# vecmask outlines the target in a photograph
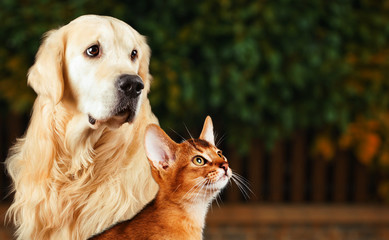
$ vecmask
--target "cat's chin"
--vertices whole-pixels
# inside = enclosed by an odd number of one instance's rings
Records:
[[[228,175],[224,175],[222,176],[215,182],[207,185],[207,187],[209,190],[218,191],[222,190],[227,184],[230,178],[230,177],[226,176]]]

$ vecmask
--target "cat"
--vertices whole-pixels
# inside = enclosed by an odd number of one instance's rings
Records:
[[[179,239],[192,240],[202,239],[206,213],[211,202],[227,184],[232,176],[232,172],[226,159],[215,145],[212,119],[207,116],[199,139],[189,139],[179,144],[173,141],[161,128],[154,124],[148,125],[145,135],[145,149],[151,168],[153,177],[159,186],[159,190],[155,198],[148,204],[132,219],[117,224],[90,239],[99,240],[141,239],[175,240]]]

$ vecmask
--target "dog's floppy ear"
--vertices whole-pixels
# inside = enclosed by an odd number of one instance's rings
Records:
[[[152,77],[151,76],[149,73],[149,66],[150,60],[151,50],[147,43],[146,37],[142,36],[140,36],[141,41],[140,42],[141,53],[140,60],[140,64],[138,72],[138,74],[142,79],[145,85],[145,90],[148,92],[150,89],[150,82]]]
[[[33,66],[29,69],[28,78],[28,83],[38,95],[48,97],[56,104],[62,99],[64,88],[63,69],[65,41],[64,31],[61,29],[53,30],[46,33],[44,40],[39,49]]]

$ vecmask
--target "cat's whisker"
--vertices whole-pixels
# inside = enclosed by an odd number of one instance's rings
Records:
[[[215,200],[215,201],[218,207],[220,208],[219,202],[218,201],[218,197],[221,201],[220,194],[219,192],[217,195],[216,193]]]
[[[202,177],[199,177],[193,180],[198,181],[197,183],[196,181],[196,184],[192,186],[182,198],[183,199],[184,199],[189,195],[193,193],[195,191],[201,186],[204,185],[207,179],[203,179]]]
[[[233,176],[234,176],[239,179],[242,183],[244,183],[248,186],[250,186],[251,185],[249,181],[242,176],[237,173],[233,172]]]
[[[176,192],[181,185],[180,183],[173,192],[174,194]]]
[[[218,194],[217,199],[218,197],[222,205],[223,201],[223,198],[222,200],[221,194]],[[220,206],[219,207],[220,209]]]
[[[189,135],[191,139],[194,139],[190,132],[185,123],[184,122],[184,126]]]
[[[194,198],[194,199],[198,199],[198,197],[200,193],[203,194],[203,198],[205,195],[202,190],[203,190],[204,186],[207,184],[208,180],[209,179],[205,179],[205,181],[203,181],[203,182],[200,189],[198,190]]]
[[[216,133],[215,135],[215,139],[217,139],[215,146],[218,147],[219,147],[219,145],[223,142],[226,135],[227,134],[223,134],[219,139]]]
[[[220,206],[218,202],[218,196],[216,196],[215,201],[217,206],[220,208]]]
[[[171,128],[169,129],[175,133],[175,134],[181,138],[181,142],[185,141],[185,138],[173,129]]]
[[[214,183],[212,183],[208,185],[209,194],[213,194],[212,198],[216,200],[216,203],[220,209],[219,201],[218,203],[218,197],[221,201],[220,192],[220,188]],[[212,205],[211,203],[211,207],[212,209]]]
[[[234,179],[233,179],[236,185],[239,189],[240,191],[243,195],[245,199],[246,200],[250,198],[247,192],[242,186],[239,182]]]
[[[198,184],[199,186],[199,183],[197,183],[193,186],[192,187],[192,188],[187,191],[182,198],[183,199],[187,198],[186,197],[194,192]]]
[[[202,184],[202,181],[204,180],[200,179],[200,181],[199,181],[194,185],[192,186],[182,198],[183,199],[188,195],[193,193],[200,184]]]
[[[228,182],[230,185],[231,187],[233,184],[232,179],[232,175],[231,177],[228,181]]]
[[[255,196],[254,192],[253,192],[249,186],[249,184],[241,179],[242,178],[235,177],[234,179],[237,184],[237,182],[241,183],[239,184],[242,188],[242,190],[246,189],[248,191],[245,191],[246,193],[249,192]]]
[[[235,182],[237,186],[242,193],[245,199],[246,200],[250,199],[250,197],[246,190],[245,190],[239,182]]]
[[[250,196],[249,192],[254,195],[255,195],[252,191],[249,186],[249,182],[244,178],[238,174],[234,173],[233,173],[231,178],[235,183],[239,189],[242,193],[244,197],[246,200],[250,198]]]
[[[208,186],[210,181],[207,179],[207,180],[203,186],[201,190],[201,192],[203,196],[202,195],[203,201],[204,202],[206,202],[207,195],[208,189],[204,192],[203,189],[207,184]]]
[[[246,186],[241,183],[236,179],[233,179],[235,182],[238,188],[239,188],[243,195],[246,200],[250,198],[249,190],[251,192]]]
[[[207,179],[206,180],[203,186],[202,187],[201,191],[203,195],[203,201],[206,201],[206,198],[209,191],[210,181],[211,180]],[[203,189],[206,185],[207,187],[207,188],[204,192]]]
[[[235,179],[239,179],[239,181],[246,184],[246,185],[250,185],[250,182],[247,180],[242,176],[235,172],[232,172],[232,177],[237,178]]]

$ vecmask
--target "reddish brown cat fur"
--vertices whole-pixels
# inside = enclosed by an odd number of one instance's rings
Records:
[[[202,233],[208,206],[217,195],[226,185],[232,174],[226,159],[214,145],[213,127],[211,118],[207,116],[199,139],[191,139],[178,144],[171,140],[165,132],[156,125],[149,125],[146,131],[145,140],[146,153],[150,163],[153,177],[159,185],[160,189],[155,198],[141,211],[132,219],[115,225],[91,239],[100,240],[134,239],[138,240],[147,239],[170,240],[183,239],[187,240],[202,239]]]

